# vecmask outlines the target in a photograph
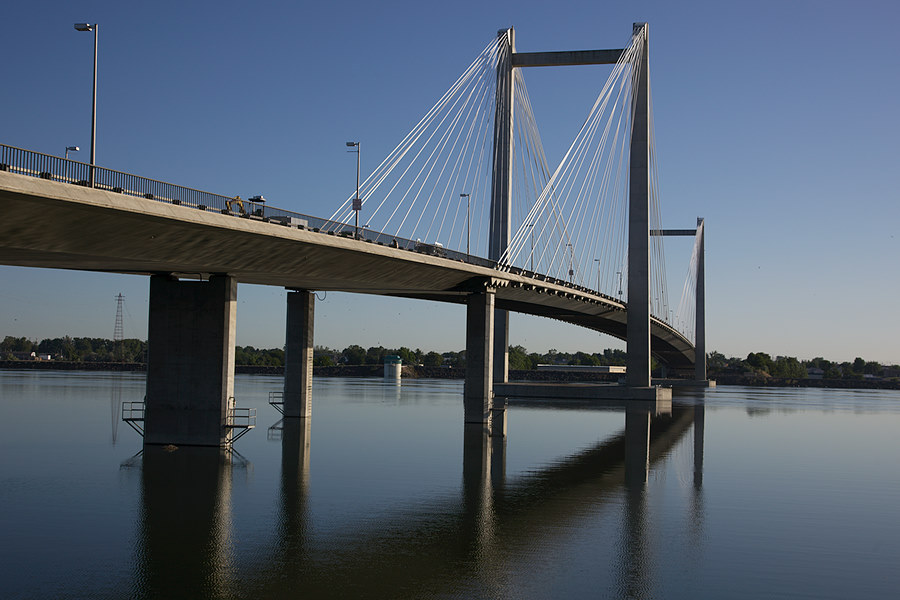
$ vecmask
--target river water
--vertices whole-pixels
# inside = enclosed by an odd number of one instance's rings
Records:
[[[406,380],[400,387],[369,379],[316,379],[312,420],[279,424],[279,414],[267,404],[268,391],[280,389],[279,377],[237,376],[237,405],[258,407],[258,426],[235,444],[237,452],[184,448],[142,452],[142,439],[119,419],[119,403],[143,398],[144,374],[0,370],[0,595],[5,598],[645,598],[886,598],[900,595],[900,392],[723,387],[676,397],[671,413],[654,416],[642,461],[634,459],[632,425],[622,410],[511,404],[506,439],[486,437],[463,426],[460,381]]]

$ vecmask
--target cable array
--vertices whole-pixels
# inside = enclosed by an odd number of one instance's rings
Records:
[[[487,235],[492,169],[492,139],[498,61],[508,58],[509,46],[500,36],[491,41],[450,88],[388,156],[361,184],[362,218],[367,227],[403,237],[465,251],[469,244],[471,255],[487,255]],[[336,222],[353,223],[352,200],[355,190],[330,219]]]
[[[671,317],[666,276],[666,265],[664,247],[664,236],[650,236],[650,299],[651,315],[668,322]],[[649,176],[650,180],[649,203],[650,230],[657,230],[662,229],[662,223],[660,215],[660,200],[658,176],[658,164],[656,148],[655,129],[653,114],[652,88],[649,83],[649,72],[648,75],[648,99],[650,107],[649,116]]]
[[[550,173],[521,68],[513,70],[513,99],[511,221],[513,234],[499,262],[499,269],[515,267],[561,279],[627,301],[628,221],[630,151],[635,105],[633,84],[642,61],[645,30],[638,29],[612,69],[577,135],[556,169]],[[488,250],[498,67],[509,62],[510,41],[503,34],[490,42],[448,90],[360,186],[363,227],[486,258]],[[650,236],[651,315],[667,322],[673,318],[667,290],[663,235]],[[657,156],[651,94],[649,90],[649,213],[651,229],[661,229]],[[335,231],[354,220],[353,193],[331,217]],[[678,317],[689,320],[683,312],[684,294]]]
[[[704,234],[704,221],[701,220],[698,225],[691,256],[685,279],[680,301],[670,324],[684,335],[688,340],[695,340],[696,330],[696,293],[699,268],[701,245]]]
[[[644,33],[640,33],[622,54],[605,83],[575,139],[513,237],[500,263],[528,269],[534,264],[534,270],[624,299],[626,286],[627,242],[628,174],[631,131],[633,120],[632,73],[641,60]]]

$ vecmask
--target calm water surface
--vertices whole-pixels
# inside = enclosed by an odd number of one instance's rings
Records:
[[[550,598],[887,598],[900,596],[900,393],[879,391],[723,388],[677,398],[672,413],[652,419],[650,449],[636,460],[624,411],[512,405],[506,441],[467,431],[462,423],[461,381],[406,380],[400,388],[377,380],[317,379],[313,415],[307,426],[279,422],[280,415],[267,405],[267,393],[282,386],[279,377],[237,376],[237,404],[259,408],[258,427],[239,441],[234,454],[202,449],[142,451],[141,438],[118,419],[119,404],[143,398],[143,374],[0,371],[0,598]]]

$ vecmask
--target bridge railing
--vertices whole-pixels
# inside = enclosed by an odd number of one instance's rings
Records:
[[[492,268],[497,268],[497,262],[446,248],[438,244],[431,244],[416,240],[410,240],[379,231],[294,212],[250,200],[237,201],[237,197],[229,197],[101,167],[94,166],[94,188],[152,200],[268,222],[275,224],[306,229],[340,237],[357,238],[372,243]],[[89,187],[91,168],[90,164],[6,145],[0,143],[0,170],[65,183]]]

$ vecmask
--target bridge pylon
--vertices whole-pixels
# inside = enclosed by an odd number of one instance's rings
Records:
[[[626,382],[630,388],[646,388],[651,386],[650,307],[650,244],[649,207],[650,203],[649,112],[649,60],[648,23],[634,23],[633,36],[643,35],[643,47],[640,62],[632,73],[633,117],[630,151],[629,184],[628,261],[627,360]]]
[[[508,248],[511,232],[511,192],[513,185],[513,140],[514,96],[513,55],[515,51],[515,30],[511,28],[498,31],[498,39],[501,46],[497,67],[493,148],[493,158],[488,259],[499,261]],[[505,383],[508,379],[509,318],[507,310],[495,310],[494,319],[493,382]]]

